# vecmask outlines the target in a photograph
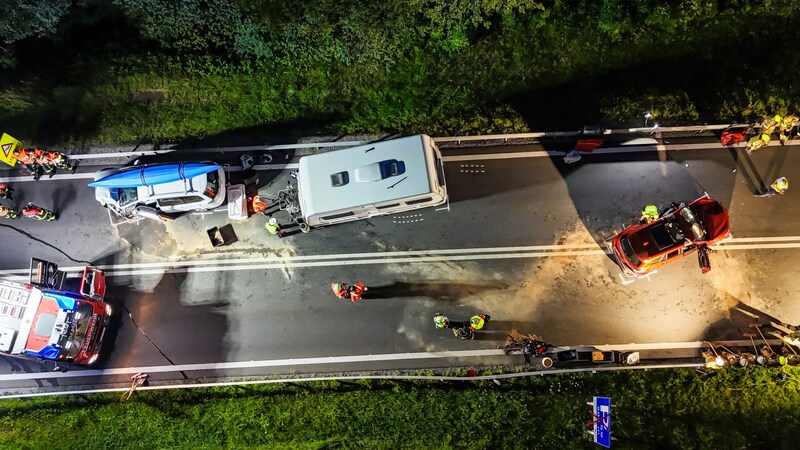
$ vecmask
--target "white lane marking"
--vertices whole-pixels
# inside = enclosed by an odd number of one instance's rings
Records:
[[[506,356],[503,349],[473,350],[403,353],[294,358],[271,360],[257,360],[230,362],[133,367],[121,368],[76,370],[65,372],[49,372],[4,374],[0,375],[0,382],[11,381],[125,375],[139,373],[160,373],[263,368],[310,366],[315,365],[417,360]],[[593,349],[601,351],[634,351],[680,349],[698,349],[708,347],[708,343],[703,341],[693,341],[691,342],[670,342],[584,345],[557,347],[557,349]],[[750,346],[752,341],[736,340],[734,341],[712,341],[716,344],[732,347],[737,346]],[[778,339],[767,342],[779,343]]]
[[[602,250],[595,244],[579,244],[575,245],[554,245],[427,250],[362,253],[351,253],[281,257],[274,256],[224,259],[211,259],[106,265],[95,266],[107,272],[107,276],[144,275],[155,275],[165,273],[193,273],[198,272],[258,270],[305,267],[315,267],[339,265],[437,262],[479,260],[605,255],[613,253],[610,249]],[[731,238],[714,246],[720,251],[800,248],[800,242],[786,243],[767,243],[771,240],[778,241],[800,240],[800,237],[785,236],[772,238],[755,237],[751,238]],[[26,280],[29,268],[0,271],[0,277],[12,280]],[[63,266],[61,270],[70,274],[81,273],[84,266]],[[740,244],[736,242],[768,242],[765,244]]]
[[[165,273],[193,273],[258,270],[291,268],[316,267],[389,264],[463,261],[530,258],[601,255],[607,254],[605,250],[593,250],[591,251],[575,251],[531,253],[514,253],[483,255],[459,255],[447,257],[443,256],[392,258],[373,259],[296,262],[289,261],[283,262],[256,264],[200,267],[181,267],[180,263],[172,267],[165,267],[154,269],[143,269],[121,270],[113,269],[104,271],[107,277],[138,275],[159,275]],[[0,272],[0,277],[14,281],[26,281],[29,276],[4,276]],[[77,275],[78,271],[69,273]]]

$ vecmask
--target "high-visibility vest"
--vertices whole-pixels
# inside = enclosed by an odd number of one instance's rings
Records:
[[[269,221],[265,226],[266,229],[270,234],[277,235],[279,230],[279,224],[275,223],[270,225]]]
[[[437,329],[442,329],[447,327],[448,323],[448,318],[442,314],[438,314],[434,316],[434,322]]]
[[[783,191],[787,190],[789,186],[788,179],[785,177],[779,177],[770,187],[776,191]]]
[[[0,205],[0,217],[16,218],[17,214],[11,209],[7,207]]]
[[[482,329],[485,323],[485,320],[479,315],[474,315],[470,320],[470,325],[474,330],[478,330]]]

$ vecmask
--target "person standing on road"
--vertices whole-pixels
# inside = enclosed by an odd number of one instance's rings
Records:
[[[475,315],[471,317],[469,322],[470,326],[473,330],[481,330],[489,319],[489,316],[484,314],[478,314],[480,315]]]
[[[14,150],[13,157],[18,161],[32,174],[35,181],[38,181],[40,176],[40,168],[35,158],[34,152],[30,150],[21,148]]]
[[[0,217],[1,217],[9,219],[14,219],[18,218],[18,213],[11,209],[2,205],[0,205]]]
[[[40,149],[34,149],[33,153],[35,160],[38,165],[42,169],[44,173],[49,175],[51,178],[55,173],[56,168],[52,165],[44,151]]]
[[[36,220],[41,220],[52,221],[57,220],[56,214],[51,211],[37,206],[32,203],[28,203],[26,207],[22,211],[23,216]]]
[[[348,298],[349,290],[346,284],[341,282],[336,281],[331,284],[331,288],[334,294],[339,298],[344,299]]]
[[[69,160],[67,156],[60,152],[50,151],[45,153],[45,158],[49,165],[61,170],[70,171],[74,173],[76,165],[70,164]]]
[[[0,183],[0,198],[5,199],[13,200],[12,195],[14,191],[14,189],[9,185],[5,183]]]
[[[785,177],[779,177],[773,182],[767,190],[761,193],[755,195],[758,197],[769,197],[778,194],[782,195],[788,190],[789,186],[788,179]]]
[[[438,329],[444,329],[449,327],[449,320],[446,316],[442,314],[437,312],[434,316],[433,320],[434,320],[435,327]]]
[[[357,282],[351,286],[348,290],[350,296],[351,302],[354,302],[362,299],[362,294],[368,290],[368,289],[363,282]]]

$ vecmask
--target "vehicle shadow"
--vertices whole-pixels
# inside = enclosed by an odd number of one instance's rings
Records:
[[[437,300],[446,301],[455,301],[463,299],[470,296],[476,295],[491,289],[501,289],[505,287],[495,284],[486,284],[486,285],[462,283],[410,283],[398,281],[389,285],[377,286],[369,286],[369,291],[365,294],[365,298],[376,299],[384,299],[406,297],[426,297]]]
[[[229,351],[224,341],[229,329],[225,312],[228,306],[225,291],[231,284],[219,277],[225,277],[228,273],[219,273],[210,298],[198,298],[188,305],[181,297],[192,290],[186,283],[188,274],[183,271],[166,272],[147,289],[141,280],[128,276],[116,276],[112,273],[106,278],[107,284],[106,300],[110,303],[114,311],[104,346],[104,352],[96,367],[122,367],[148,365],[167,365],[224,361]],[[112,252],[95,260],[94,266],[106,266],[125,263],[125,258],[121,252]]]
[[[763,178],[755,166],[750,156],[745,150],[731,146],[726,146],[732,158],[736,165],[738,171],[747,185],[752,194],[757,194],[763,192],[767,186]],[[777,164],[774,158],[770,171],[774,171],[775,167],[779,167],[783,164]],[[785,159],[784,152],[778,152],[782,154]]]

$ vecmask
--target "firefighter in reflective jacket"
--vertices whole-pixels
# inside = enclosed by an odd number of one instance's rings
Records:
[[[792,131],[795,125],[799,120],[797,116],[792,115],[788,115],[783,117],[779,122],[779,139],[781,144],[784,145],[790,139]]]
[[[65,154],[58,152],[50,151],[45,153],[45,159],[48,163],[50,165],[58,169],[70,171],[74,172],[76,167],[70,164],[68,158]]]
[[[489,315],[481,314],[477,315],[471,317],[469,322],[471,330],[481,330],[489,319]]]
[[[336,281],[331,284],[331,288],[334,293],[338,298],[345,299],[348,297],[348,288],[346,284]]]
[[[13,157],[23,165],[33,176],[34,180],[38,180],[40,175],[39,170],[40,169],[35,157],[35,155],[33,151],[21,148],[14,150]]]
[[[46,174],[50,174],[51,177],[55,172],[56,168],[55,167],[50,160],[47,155],[47,153],[40,149],[33,149],[33,156],[36,162],[42,169]]]
[[[640,219],[640,224],[647,224],[652,222],[659,218],[659,214],[658,209],[656,205],[646,205],[642,212]]]
[[[437,329],[444,329],[449,327],[449,320],[447,317],[440,313],[436,313],[433,318],[435,325]]]
[[[12,194],[15,190],[10,186],[5,183],[0,183],[0,198],[7,199],[12,199]]]
[[[368,289],[363,282],[358,282],[351,286],[348,290],[350,296],[351,302],[354,302],[362,299],[362,294],[368,290]]]
[[[749,140],[746,149],[747,152],[750,153],[753,151],[760,149],[769,145],[771,138],[769,134],[765,133],[762,133],[755,136]]]
[[[9,219],[14,219],[18,218],[18,216],[17,212],[16,212],[10,208],[0,205],[0,217],[6,218]]]
[[[52,221],[57,219],[56,215],[51,211],[37,206],[32,203],[28,203],[28,204],[22,211],[23,216],[37,220],[41,220]]]
[[[789,186],[788,179],[785,177],[780,177],[773,182],[770,186],[771,189],[777,193],[782,195],[788,190]]]

